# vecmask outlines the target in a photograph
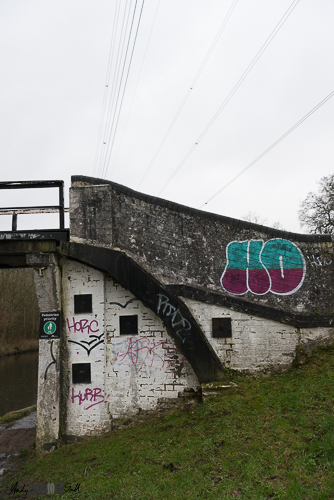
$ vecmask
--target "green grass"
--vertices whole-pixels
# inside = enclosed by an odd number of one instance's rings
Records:
[[[327,500],[334,497],[334,347],[317,350],[303,366],[297,366],[282,374],[259,378],[233,377],[239,387],[227,389],[219,396],[213,397],[200,405],[181,409],[172,414],[154,418],[147,417],[144,421],[80,443],[64,446],[54,452],[39,458],[32,451],[19,472],[4,475],[7,488],[16,481],[40,483],[51,482],[80,483],[79,493],[68,493],[56,498],[151,500],[189,499],[294,500]]]
[[[31,412],[36,411],[36,405],[27,408],[15,411],[12,411],[0,417],[0,425],[4,424],[8,424],[7,427],[9,427],[13,422],[26,416],[30,414]]]

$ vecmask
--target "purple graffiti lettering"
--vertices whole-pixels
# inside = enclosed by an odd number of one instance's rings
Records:
[[[128,355],[131,360],[132,364],[136,367],[137,374],[141,369],[144,364],[149,353],[149,346],[150,340],[144,337],[137,340],[132,341],[132,338],[129,339],[128,347],[126,352],[122,354],[118,353],[122,362]],[[139,355],[143,350],[144,358],[138,368],[137,367],[138,359]],[[141,344],[144,343],[144,345]]]
[[[89,401],[94,403],[85,408],[87,410],[94,406],[103,402],[104,402],[104,397],[102,393],[102,389],[101,388],[97,388],[89,389],[91,388],[86,388],[84,393],[83,395],[81,391],[80,390],[78,394],[75,394],[74,388],[72,388],[72,393],[71,400],[73,404],[77,398],[79,405],[79,406],[85,401]]]
[[[117,356],[119,364],[123,363],[128,359],[135,368],[137,374],[145,369],[159,368],[160,370],[164,369],[173,378],[180,376],[182,368],[184,364],[184,358],[179,359],[179,353],[174,343],[170,339],[156,342],[154,338],[141,337],[135,341],[131,338],[127,340],[126,352],[114,352]]]
[[[95,333],[99,332],[98,324],[98,320],[93,320],[89,321],[88,319],[82,319],[76,322],[74,317],[72,317],[72,324],[70,324],[69,318],[66,318],[68,329],[71,334],[72,328],[74,332],[86,333],[84,332],[87,332],[89,336],[91,333]],[[93,329],[92,325],[96,325],[95,326],[96,329]]]
[[[96,333],[99,332],[99,328],[98,327],[95,331],[94,329],[93,331],[92,324],[95,323],[97,328],[98,326],[98,321],[96,320],[92,320],[90,324],[90,330],[92,333]]]

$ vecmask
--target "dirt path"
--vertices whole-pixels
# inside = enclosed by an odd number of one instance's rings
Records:
[[[22,450],[32,450],[36,439],[36,411],[29,415],[15,422],[10,428],[6,428],[6,425],[0,425],[0,477],[1,477],[5,469],[10,468],[11,457],[18,454]]]

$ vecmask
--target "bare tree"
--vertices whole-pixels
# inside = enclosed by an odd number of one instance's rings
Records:
[[[4,344],[19,340],[34,338],[38,338],[38,330],[39,312],[34,282],[31,269],[0,269],[0,308],[1,312],[0,319],[0,343]]]
[[[249,211],[248,213],[243,216],[243,220],[261,225],[266,225],[267,223],[267,218],[264,218],[259,214],[255,212]]]
[[[322,177],[319,182],[319,188],[318,192],[310,192],[300,206],[298,214],[300,223],[302,227],[306,227],[311,234],[329,234],[334,232],[334,174]]]
[[[268,224],[268,222],[267,218],[262,217],[261,215],[255,212],[249,211],[248,213],[243,216],[243,220],[261,225],[267,225],[273,228],[282,230],[283,228],[280,222],[276,221],[272,224]]]

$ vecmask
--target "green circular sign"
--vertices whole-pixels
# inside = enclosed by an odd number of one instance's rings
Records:
[[[43,329],[45,333],[45,334],[50,335],[54,334],[56,330],[56,325],[53,321],[50,321],[46,322]]]

